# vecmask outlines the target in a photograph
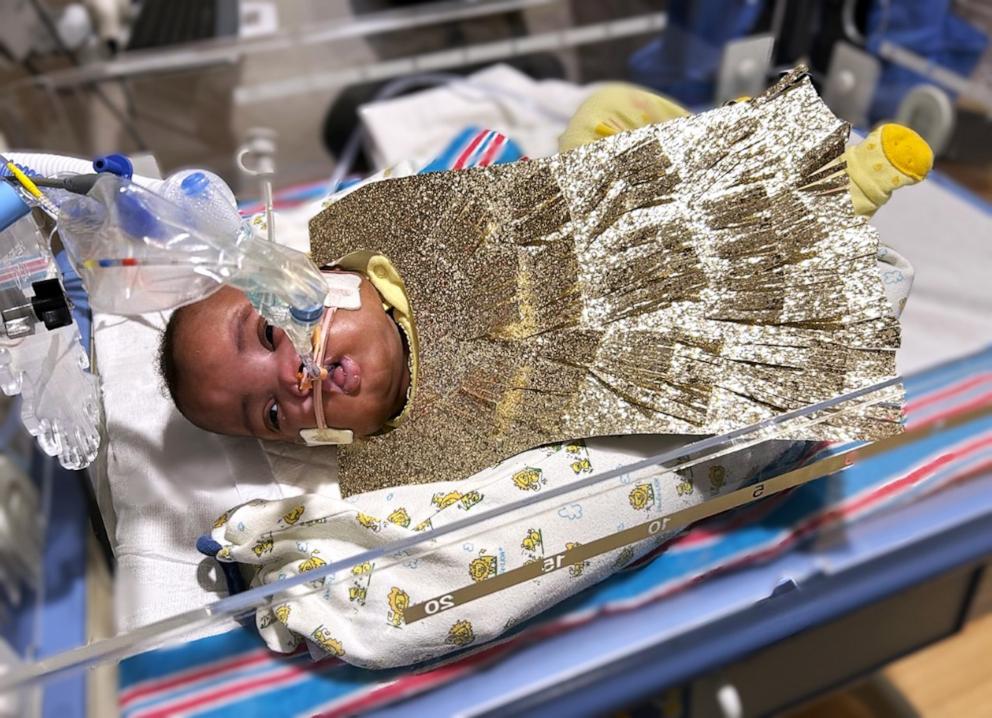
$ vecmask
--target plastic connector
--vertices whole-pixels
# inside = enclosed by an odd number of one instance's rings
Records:
[[[141,195],[121,193],[117,198],[117,211],[121,229],[134,238],[151,237],[157,237],[159,230],[158,220],[153,211],[143,200]]]
[[[126,156],[114,153],[102,156],[93,160],[93,167],[96,173],[110,173],[127,179],[131,179],[133,174],[133,166],[130,160]]]
[[[316,305],[311,307],[290,307],[290,313],[293,319],[302,324],[311,324],[317,322],[322,316],[324,312],[324,305]]]
[[[207,176],[202,172],[194,172],[185,176],[180,183],[180,187],[183,193],[188,197],[200,197],[210,190],[210,182]]]
[[[48,279],[32,283],[35,294],[31,301],[32,307],[36,316],[45,326],[49,331],[72,323],[72,315],[65,295],[58,279]]]

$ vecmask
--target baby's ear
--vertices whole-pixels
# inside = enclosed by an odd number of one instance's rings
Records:
[[[847,147],[844,156],[850,181],[850,191],[856,214],[870,217],[889,199],[893,191],[901,187],[918,183],[926,177],[933,165],[933,154],[928,144],[913,129],[894,123],[887,123],[873,130],[861,143]]]

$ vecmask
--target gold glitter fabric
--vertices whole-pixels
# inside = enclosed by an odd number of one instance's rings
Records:
[[[641,433],[719,434],[892,377],[899,332],[875,268],[878,235],[854,212],[838,162],[849,128],[825,107],[800,68],[754,100],[621,134],[553,157],[488,168],[416,176],[374,183],[343,198],[310,221],[312,255],[324,265],[358,250],[387,255],[405,280],[420,341],[419,384],[407,421],[394,430],[339,448],[340,484],[344,495],[395,485],[464,478],[535,445],[592,436]],[[833,440],[876,439],[901,431],[900,407],[889,404],[835,417],[802,433],[802,438]]]

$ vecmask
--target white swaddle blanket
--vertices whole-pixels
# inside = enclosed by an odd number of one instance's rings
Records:
[[[701,463],[679,474],[648,470],[621,476],[531,508],[444,536],[437,541],[355,566],[331,578],[308,582],[280,594],[276,606],[256,612],[257,628],[270,647],[281,652],[293,651],[303,636],[315,655],[331,654],[366,668],[401,667],[486,641],[633,562],[674,534],[662,529],[654,537],[435,614],[409,625],[403,620],[405,608],[602,537],[697,504],[710,497],[737,489],[777,458],[784,465],[795,463],[807,445],[769,440],[749,450]],[[340,499],[315,495],[246,504],[220,517],[212,535],[221,546],[217,559],[259,566],[251,582],[255,586],[282,579],[469,517],[572,482],[578,476],[612,470],[694,440],[690,437],[626,436],[576,442],[530,450],[466,480],[396,487]]]

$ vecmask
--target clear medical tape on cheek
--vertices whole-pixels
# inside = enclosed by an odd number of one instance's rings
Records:
[[[319,328],[314,337],[314,353],[317,365],[320,369],[320,375],[313,377],[301,374],[299,387],[305,391],[308,387],[312,392],[315,417],[317,425],[316,429],[305,429],[300,431],[300,436],[307,446],[351,444],[353,440],[353,431],[345,429],[334,429],[327,426],[322,397],[323,380],[329,375],[323,363],[326,353],[329,330],[337,309],[357,310],[361,305],[359,288],[361,279],[353,274],[324,274],[328,285],[328,293],[325,300],[326,309]]]

